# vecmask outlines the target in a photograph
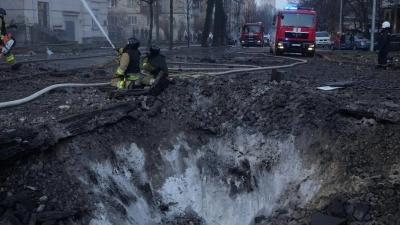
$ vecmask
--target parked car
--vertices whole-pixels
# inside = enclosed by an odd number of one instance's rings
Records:
[[[370,48],[371,43],[370,40],[364,37],[359,35],[355,35],[354,38],[354,43],[351,47],[350,39],[349,41],[350,35],[346,35],[346,40],[345,44],[344,49],[359,50],[357,49],[365,50],[369,50]],[[329,48],[333,50],[337,48],[332,43]]]
[[[400,51],[400,33],[396,33],[391,35],[391,42],[390,51]]]
[[[316,43],[317,47],[321,47],[324,48],[326,45],[326,47],[330,47],[331,42],[331,38],[328,32],[324,31],[320,32],[316,32]]]
[[[396,33],[391,35],[391,42],[390,51],[400,51],[400,33]],[[378,50],[377,47],[379,39],[379,37],[375,40],[376,42],[374,44],[374,51]]]

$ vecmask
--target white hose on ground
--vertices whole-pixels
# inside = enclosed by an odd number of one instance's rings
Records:
[[[29,96],[22,99],[12,101],[4,102],[0,102],[0,109],[17,105],[23,104],[32,100],[47,92],[56,88],[69,87],[79,87],[96,86],[100,86],[109,85],[109,83],[94,83],[84,84],[70,83],[66,83],[64,84],[57,84],[49,86]]]

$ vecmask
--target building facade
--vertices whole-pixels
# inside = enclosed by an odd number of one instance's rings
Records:
[[[12,19],[18,26],[18,32],[14,32],[20,43],[29,44],[34,44],[40,42],[72,41],[79,43],[84,43],[98,40],[105,39],[104,31],[107,35],[107,17],[108,13],[107,6],[108,0],[43,0],[0,0],[0,7],[7,10],[6,22],[10,23]],[[85,1],[97,19],[99,23],[96,23],[84,4]]]
[[[108,29],[112,40],[117,40],[126,39],[132,36],[137,37],[142,40],[146,40],[149,34],[150,26],[150,7],[148,3],[140,0],[108,0],[108,20],[109,22]],[[180,40],[184,32],[183,27],[187,27],[187,15],[189,15],[189,21],[190,29],[194,29],[194,25],[196,20],[200,19],[202,12],[203,14],[202,0],[173,0],[173,7],[174,29],[174,40]],[[159,0],[153,2],[153,31],[152,35],[153,39],[157,39],[157,26],[158,28],[159,40],[166,40],[166,29],[169,29],[170,7],[170,0]]]

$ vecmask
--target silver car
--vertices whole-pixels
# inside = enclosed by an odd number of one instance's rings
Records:
[[[316,43],[317,47],[322,47],[322,48],[326,46],[326,47],[330,47],[331,42],[331,38],[328,32],[324,31],[322,32],[316,32]]]

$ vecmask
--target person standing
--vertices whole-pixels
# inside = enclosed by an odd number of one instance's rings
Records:
[[[387,70],[387,57],[389,50],[390,52],[391,36],[391,32],[390,23],[387,21],[386,21],[382,23],[382,30],[380,33],[379,39],[377,47],[377,50],[379,50],[378,57],[378,63],[377,68],[385,70]]]
[[[341,49],[345,49],[346,37],[346,36],[342,33],[340,37],[340,47]]]
[[[184,40],[187,41],[188,41],[188,34],[186,29],[184,32]]]
[[[337,32],[337,33],[334,39],[334,49],[340,49],[340,32]]]
[[[350,43],[350,47],[353,48],[354,48],[354,36],[351,32],[349,38]]]
[[[210,32],[208,37],[209,43],[210,44],[211,44],[213,40],[213,36],[212,32]]]
[[[0,43],[1,55],[3,55],[6,59],[7,63],[11,66],[11,70],[14,71],[18,70],[21,66],[21,64],[16,61],[14,56],[10,50],[15,45],[15,41],[14,40],[11,36],[11,34],[7,33],[7,29],[12,28],[17,28],[17,26],[16,25],[12,25],[6,24],[4,18],[6,15],[6,10],[2,8],[0,8],[0,38],[1,36]]]

